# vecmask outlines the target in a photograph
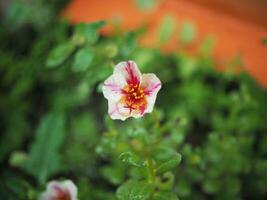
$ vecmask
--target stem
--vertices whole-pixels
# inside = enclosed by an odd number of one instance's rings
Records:
[[[150,183],[154,183],[155,179],[155,171],[153,161],[151,158],[148,158],[147,163],[148,163],[147,167],[148,173],[148,182]]]

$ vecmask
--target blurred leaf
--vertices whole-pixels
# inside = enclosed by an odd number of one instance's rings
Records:
[[[100,81],[104,81],[106,77],[107,78],[112,72],[112,68],[113,70],[111,63],[103,63],[102,65],[96,68],[93,69],[95,70],[91,70],[89,74],[88,72],[86,79],[87,77],[88,83],[89,85],[93,85]]]
[[[189,44],[193,42],[193,41],[196,37],[196,29],[193,23],[188,22],[182,25],[184,26],[181,27],[180,36],[180,41],[185,44]]]
[[[162,175],[163,176],[158,177],[156,184],[159,189],[160,190],[164,191],[168,191],[172,190],[175,178],[174,174],[170,172],[167,172]]]
[[[95,172],[94,166],[96,165],[96,155],[94,150],[96,145],[98,144],[100,135],[98,133],[98,128],[97,123],[92,113],[88,112],[81,112],[73,116],[72,115],[70,121],[71,133],[66,139],[64,151],[63,156],[64,168],[73,172],[81,173],[86,174],[94,174]]]
[[[75,55],[74,59],[74,63],[72,67],[73,71],[75,72],[79,72],[86,71],[92,62],[93,58],[94,58],[94,54],[93,50],[89,47],[87,47],[80,49]]]
[[[64,62],[70,55],[75,49],[75,45],[74,44],[70,42],[65,42],[67,43],[63,43],[57,46],[53,49],[52,50],[49,55],[46,62],[46,66],[49,68],[53,68],[58,66]]]
[[[99,37],[98,31],[97,30],[101,28],[106,24],[105,21],[97,21],[97,22],[85,24],[83,23],[76,25],[75,30],[75,36],[79,38],[83,38],[84,40],[90,44],[92,44],[96,43]]]
[[[12,26],[7,27],[13,29],[24,25],[31,24],[35,27],[39,29],[45,28],[54,16],[53,9],[52,11],[52,6],[48,4],[44,4],[40,1],[36,0],[30,0],[26,2],[22,0],[15,0],[11,2],[9,6],[7,6],[7,11],[5,14],[5,19],[7,24],[12,24]]]
[[[40,183],[45,183],[49,175],[50,175],[59,169],[60,158],[59,149],[61,147],[64,137],[64,131],[65,118],[62,113],[52,113],[47,114],[41,121],[37,129],[36,133],[36,137],[30,148],[30,150],[28,158],[22,166],[28,172],[36,177]]]
[[[198,64],[196,59],[194,57],[187,55],[183,54],[179,54],[177,57],[179,64],[178,69],[180,73],[181,77],[187,79],[191,77],[198,68]]]
[[[267,38],[263,38],[262,40],[262,44],[265,45],[267,45]]]
[[[27,199],[27,193],[29,188],[27,187],[28,185],[27,181],[19,174],[14,171],[2,170],[1,169],[0,179],[1,177],[0,186],[0,199],[3,200],[25,199]]]
[[[90,26],[95,29],[99,29],[103,28],[106,24],[106,21],[102,20],[101,20],[94,22],[90,23]]]
[[[138,163],[137,156],[135,155],[131,152],[123,152],[125,153],[121,153],[119,157],[121,161],[128,164],[134,166],[138,167],[142,166]]]
[[[116,45],[112,43],[113,44],[108,44],[104,47],[103,51],[105,55],[107,55],[108,58],[113,58],[118,55],[118,51],[119,51],[117,46]]]
[[[170,159],[174,156],[176,155],[176,151],[172,148],[171,147],[164,144],[160,144],[162,145],[157,145],[154,149],[153,147],[152,153],[153,151],[153,157],[156,161],[161,162],[163,162]]]
[[[157,192],[154,197],[154,200],[178,200],[177,196],[172,192],[162,191],[161,192]]]
[[[216,193],[216,190],[217,192],[220,186],[218,182],[216,181],[218,180],[208,179],[208,178],[204,181],[203,186],[204,190],[208,193],[212,194]]]
[[[10,158],[9,162],[11,166],[15,166],[13,167],[19,166],[23,163],[24,163],[27,158],[27,154],[24,152],[20,151],[17,151],[13,152]]]
[[[161,164],[156,170],[156,174],[162,174],[173,169],[174,168],[178,166],[181,161],[181,155],[177,153],[175,156],[174,156],[169,160]]]
[[[115,165],[116,166],[107,166],[102,168],[101,171],[104,177],[108,179],[112,184],[116,185],[121,184],[125,177],[125,173],[124,170],[122,170],[119,166]]]
[[[137,181],[129,180],[131,181],[128,181],[122,185],[117,189],[116,195],[119,200],[148,200],[153,190],[153,187],[145,182]]]
[[[0,161],[5,158],[5,156],[13,150],[19,148],[25,140],[25,138],[28,134],[29,128],[27,122],[25,118],[25,115],[18,110],[20,109],[17,109],[13,111],[11,110],[10,109],[8,113],[5,113],[9,116],[5,118],[5,122],[3,119],[2,123],[3,121],[6,125],[4,134],[1,135],[0,146]],[[22,106],[21,104],[17,104],[17,106]]]
[[[205,56],[209,56],[212,52],[213,48],[215,44],[215,39],[211,36],[210,36],[206,38],[203,42],[200,48],[200,53]]]
[[[127,32],[122,36],[124,36],[123,39],[122,43],[119,47],[120,54],[124,57],[127,58],[132,54],[137,47],[137,33],[132,31],[131,32]]]
[[[158,32],[158,39],[159,43],[166,43],[171,37],[176,27],[176,22],[174,17],[170,16],[167,16],[163,18],[163,20],[160,25]]]
[[[158,4],[158,1],[160,0],[144,0],[146,1],[142,0],[135,0],[136,3],[139,9],[142,10],[147,11],[155,8]]]

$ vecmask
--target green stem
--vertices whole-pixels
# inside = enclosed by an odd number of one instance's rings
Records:
[[[150,183],[154,183],[155,179],[155,171],[153,161],[152,159],[148,158],[147,162],[148,166],[147,164],[148,176],[148,182]]]

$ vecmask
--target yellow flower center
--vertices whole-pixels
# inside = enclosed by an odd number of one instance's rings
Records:
[[[132,110],[139,110],[143,113],[147,105],[147,100],[146,100],[144,91],[139,85],[135,84],[129,84],[123,89],[123,93],[124,95],[121,100],[121,101],[125,106],[125,107],[130,109],[130,112],[132,112]]]

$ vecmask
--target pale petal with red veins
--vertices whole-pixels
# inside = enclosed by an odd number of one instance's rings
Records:
[[[141,73],[138,68],[137,64],[133,61],[128,61],[126,62],[121,62],[115,66],[113,75],[114,74],[121,78],[119,79],[124,79],[125,81],[125,83],[132,84],[139,84],[141,80]]]
[[[120,77],[113,74],[107,79],[105,81],[102,90],[103,88],[103,94],[105,98],[109,100],[109,99],[113,101],[118,101],[121,97],[122,90],[124,86],[123,81],[119,81]]]
[[[146,108],[144,108],[144,110],[137,109],[132,111],[131,113],[131,117],[138,118],[143,117],[143,116],[145,113]]]
[[[115,66],[113,74],[104,82],[103,91],[104,96],[108,99],[108,113],[112,119],[117,119],[124,120],[129,117],[140,118],[146,113],[152,112],[155,102],[157,94],[161,87],[161,82],[155,74],[146,74],[142,75],[134,61],[129,61],[125,62],[121,62]]]
[[[77,188],[72,181],[68,180],[60,182],[56,181],[52,181],[48,183],[46,191],[40,196],[39,200],[52,200],[56,199],[65,194],[66,195],[68,195],[72,198],[69,200],[77,200]]]
[[[59,188],[61,191],[61,186],[59,182],[55,181],[52,181],[48,183],[46,192],[44,192],[42,196],[41,195],[40,200],[50,200],[56,197],[57,197]]]
[[[129,117],[130,117],[130,114],[129,109],[124,107],[124,105],[118,102],[110,101],[109,99],[108,104],[108,112],[111,118],[114,119],[118,119],[123,120],[123,121]]]
[[[62,186],[70,192],[71,196],[71,200],[77,200],[77,188],[71,180],[67,180],[62,182]]]
[[[153,73],[149,73],[147,74],[143,74],[142,77],[141,86],[143,89],[145,93],[147,100],[148,104],[146,110],[143,112],[148,113],[152,112],[154,106],[158,91],[160,90],[161,86],[161,82],[158,77],[154,74]]]

